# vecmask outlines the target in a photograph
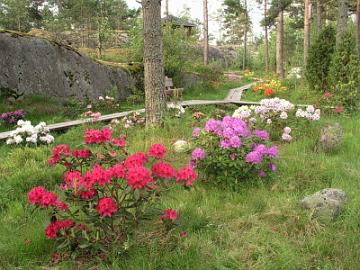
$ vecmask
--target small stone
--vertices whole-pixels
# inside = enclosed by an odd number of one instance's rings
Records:
[[[346,200],[346,193],[340,189],[327,188],[306,197],[301,201],[302,206],[306,209],[312,210],[313,216],[318,218],[321,221],[327,221],[332,220],[336,217],[341,213],[342,207]]]
[[[176,141],[173,145],[173,148],[176,153],[183,153],[187,152],[190,148],[190,144],[186,141],[182,140],[180,140]]]

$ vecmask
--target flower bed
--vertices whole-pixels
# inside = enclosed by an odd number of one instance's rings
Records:
[[[30,204],[48,210],[51,216],[51,222],[45,230],[45,234],[48,239],[56,239],[59,243],[58,249],[81,256],[106,254],[114,251],[119,252],[123,251],[128,235],[132,233],[137,224],[148,214],[162,193],[177,184],[187,188],[191,187],[196,180],[197,174],[189,167],[184,167],[177,171],[174,167],[165,161],[166,150],[164,146],[157,144],[152,145],[147,153],[139,152],[131,155],[126,148],[126,140],[122,137],[113,139],[111,131],[107,128],[100,130],[88,129],[84,135],[84,140],[87,145],[86,148],[72,150],[66,145],[58,145],[52,151],[52,156],[49,161],[49,165],[63,165],[66,170],[58,192],[59,196],[52,192],[47,191],[44,187],[36,187],[29,192],[28,197]],[[176,219],[176,212],[169,210],[159,217],[167,227]]]
[[[287,87],[283,85],[282,85],[281,81],[277,80],[271,80],[263,83],[260,83],[254,86],[253,88],[253,92],[258,93],[260,93],[268,97],[271,97],[280,92],[283,92],[287,90]]]
[[[285,99],[274,98],[261,100],[259,106],[242,106],[234,112],[233,117],[241,119],[250,125],[268,130],[271,134],[273,139],[281,139],[289,142],[293,139],[291,135],[292,130],[298,129],[299,130],[304,123],[308,123],[320,120],[321,111],[313,106],[311,105],[307,106],[305,110],[299,109],[295,112],[295,105]]]

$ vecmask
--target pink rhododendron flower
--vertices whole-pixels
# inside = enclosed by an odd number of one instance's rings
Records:
[[[120,163],[117,163],[119,164],[115,164],[112,168],[111,166],[108,170],[111,176],[111,177],[120,179],[125,177],[126,173],[126,169],[124,165]]]
[[[168,180],[173,178],[175,177],[177,173],[176,171],[171,165],[164,162],[158,162],[160,163],[155,163],[152,167],[152,171],[153,175],[154,175],[161,178],[168,179]]]
[[[256,130],[253,132],[254,136],[255,136],[263,140],[268,140],[269,138],[269,133],[267,131],[261,130]]]
[[[152,144],[149,150],[149,156],[159,159],[161,159],[165,156],[166,152],[166,148],[163,145],[159,144]]]
[[[197,175],[191,167],[187,166],[188,167],[184,167],[178,171],[176,179],[176,182],[182,182],[187,186],[192,186],[193,184],[196,180],[198,175]]]
[[[54,222],[49,224],[47,228],[45,230],[45,234],[48,239],[55,238],[56,238],[59,231],[63,229],[69,228],[74,226],[74,224],[73,220],[69,219],[65,219],[67,220],[57,220]]]
[[[72,156],[75,157],[85,159],[89,158],[92,154],[90,150],[88,149],[82,149],[78,150],[75,150],[72,152]]]
[[[84,134],[84,140],[86,144],[97,144],[104,143],[110,140],[110,139],[112,135],[111,131],[107,128],[103,128],[102,130],[98,130],[90,129],[86,130]]]
[[[144,163],[148,162],[148,160],[145,153],[141,152],[139,152],[135,154],[127,157],[125,161],[125,167],[129,169],[129,168],[134,167],[140,167],[144,165]]]
[[[169,209],[167,209],[161,217],[161,220],[168,220],[175,221],[177,218],[177,212],[171,208]]]
[[[133,187],[135,189],[140,189],[148,187],[148,183],[149,184],[154,182],[151,176],[149,171],[144,167],[132,167],[128,169],[128,172],[126,178],[129,186]]]
[[[116,211],[117,213],[117,207],[116,203],[112,198],[108,197],[104,197],[100,199],[96,208],[99,214],[104,217],[111,217]]]
[[[48,191],[43,187],[39,186],[41,187],[36,187],[31,190],[28,194],[28,198],[29,202],[33,205],[37,204],[42,208],[47,208],[51,206],[59,209],[64,211],[68,208],[66,204],[58,200],[57,196],[53,193]]]
[[[197,147],[197,149],[196,147],[192,153],[192,159],[195,160],[201,160],[205,158],[205,153],[201,148]]]
[[[331,93],[330,92],[326,92],[325,95],[325,97],[329,98],[330,96],[331,98]]]
[[[113,139],[111,140],[111,144],[116,145],[120,147],[124,147],[126,146],[126,142],[124,138],[121,138],[117,139]]]
[[[64,144],[62,144],[57,146],[52,149],[52,154],[53,154],[50,160],[48,161],[49,165],[54,165],[58,163],[61,159],[66,157],[70,155],[70,147]]]
[[[247,154],[245,159],[247,163],[254,164],[259,164],[261,162],[262,158],[261,153],[257,151],[253,151]]]

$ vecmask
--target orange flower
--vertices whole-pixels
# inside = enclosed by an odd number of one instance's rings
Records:
[[[265,95],[269,97],[272,96],[273,96],[274,92],[271,88],[266,88],[264,92]]]
[[[255,86],[254,88],[253,86],[253,91],[256,92],[260,91],[259,90],[259,87]]]

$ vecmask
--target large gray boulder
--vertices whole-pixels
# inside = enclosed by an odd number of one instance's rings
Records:
[[[5,91],[14,91],[20,94],[28,95],[32,94],[46,96],[63,99],[68,98],[74,98],[82,100],[89,99],[94,99],[101,95],[108,93],[115,88],[120,99],[126,98],[130,93],[135,84],[135,81],[128,71],[122,68],[109,66],[101,64],[80,53],[68,46],[47,40],[47,39],[7,32],[0,32],[0,90]]]
[[[308,209],[312,211],[313,216],[318,218],[322,221],[328,221],[332,220],[336,217],[341,213],[342,207],[346,200],[346,196],[345,192],[340,189],[327,188],[306,197],[301,201],[302,206],[306,209]]]

